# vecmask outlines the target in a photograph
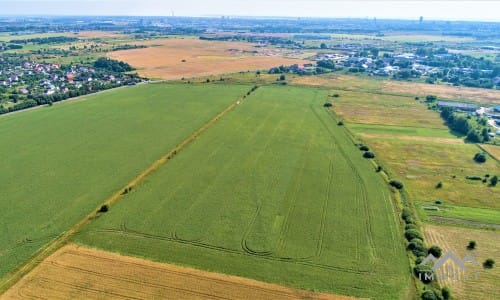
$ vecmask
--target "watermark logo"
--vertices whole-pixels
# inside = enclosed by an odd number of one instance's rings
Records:
[[[419,279],[421,280],[430,281],[435,279],[456,281],[463,280],[473,280],[478,278],[480,272],[470,267],[479,266],[479,264],[475,258],[468,252],[463,258],[459,258],[453,251],[449,251],[439,258],[437,258],[431,254],[430,254],[419,264],[431,267],[434,273],[419,273]]]

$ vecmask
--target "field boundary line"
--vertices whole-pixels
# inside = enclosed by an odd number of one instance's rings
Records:
[[[244,101],[250,94],[258,88],[256,85],[250,91],[239,97],[221,112],[203,125],[170,151],[159,159],[121,188],[105,201],[84,217],[73,226],[43,247],[26,262],[9,273],[0,280],[0,296],[4,293],[22,278],[30,272],[44,260],[63,246],[77,233],[87,224],[99,214],[99,210],[103,205],[111,206],[119,200],[133,188],[139,185],[146,178],[155,171],[166,163],[178,153],[197,138],[201,134],[215,124],[218,120],[231,111]]]
[[[498,163],[500,163],[500,159],[499,159],[485,148],[480,144],[476,144],[478,148],[489,155],[490,157]]]

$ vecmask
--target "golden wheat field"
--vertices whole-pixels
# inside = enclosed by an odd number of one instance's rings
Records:
[[[81,247],[73,244],[64,247],[43,261],[39,266],[0,297],[2,299],[158,299],[313,299],[336,300],[354,299],[348,297],[310,292],[228,275],[214,273],[123,256],[117,254]]]
[[[187,78],[192,77],[252,70],[265,69],[277,66],[306,63],[309,61],[284,57],[285,53],[278,49],[268,48],[255,48],[251,43],[211,41],[207,41],[191,38],[171,38],[169,39],[149,41],[144,43],[148,48],[133,49],[113,52],[108,55],[113,58],[124,61],[137,68],[140,75],[152,78],[171,79]]]

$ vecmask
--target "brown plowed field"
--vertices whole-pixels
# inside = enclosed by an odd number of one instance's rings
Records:
[[[263,69],[284,65],[301,64],[309,61],[282,57],[287,54],[280,49],[266,48],[255,48],[251,43],[235,42],[208,41],[190,38],[173,38],[169,39],[149,41],[141,44],[149,46],[148,48],[126,50],[111,52],[110,57],[127,62],[137,69],[139,74],[146,77],[168,79],[176,79],[225,73]]]
[[[194,269],[159,263],[86,248],[74,245],[69,245],[59,250],[54,254],[42,262],[39,266],[0,297],[2,299],[179,299],[353,299],[347,297],[309,292],[232,276],[196,270]]]

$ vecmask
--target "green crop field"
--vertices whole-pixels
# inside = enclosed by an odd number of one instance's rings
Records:
[[[268,86],[260,88],[149,177],[136,189],[129,193],[75,237],[77,243],[145,258],[184,265],[303,288],[377,299],[400,299],[409,295],[411,277],[400,230],[387,185],[348,137],[343,128],[334,121],[330,112],[322,107],[328,96],[325,90],[310,88]]]
[[[457,219],[466,220],[476,222],[483,223],[487,225],[491,224],[496,225],[491,227],[500,227],[500,210],[480,208],[458,206],[443,204],[439,204],[439,205],[434,202],[422,202],[417,204],[417,208],[420,214],[424,219],[428,219],[433,216]]]
[[[159,84],[129,87],[65,103],[0,118],[0,134],[2,138],[0,153],[2,164],[0,175],[0,203],[2,210],[0,225],[0,278],[27,260],[40,248],[71,227],[138,174],[249,90],[249,86],[218,86],[172,85]]]

